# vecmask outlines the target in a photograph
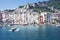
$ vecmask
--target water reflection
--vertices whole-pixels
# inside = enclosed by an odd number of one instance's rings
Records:
[[[60,35],[60,27],[57,27],[49,25],[35,25],[37,26],[31,25],[26,26],[18,25],[13,25],[15,26],[5,27],[1,28],[0,31],[0,39],[3,40],[60,40],[59,36],[60,37],[59,33]],[[13,27],[21,28],[19,29],[21,30],[17,32],[13,32],[7,31]]]

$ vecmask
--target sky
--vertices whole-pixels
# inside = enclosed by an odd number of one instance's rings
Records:
[[[24,5],[28,3],[29,2],[30,3],[34,3],[40,1],[48,1],[46,0],[28,0],[30,1],[26,0],[0,0],[0,10],[10,9],[14,9],[20,6],[20,5]]]

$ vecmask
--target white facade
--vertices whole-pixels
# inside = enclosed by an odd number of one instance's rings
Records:
[[[38,20],[39,15],[38,12],[33,12],[32,14],[33,16],[32,18],[34,23],[35,22],[38,24],[39,23]]]
[[[4,14],[3,12],[2,17],[2,21],[5,22],[6,22],[5,12]]]

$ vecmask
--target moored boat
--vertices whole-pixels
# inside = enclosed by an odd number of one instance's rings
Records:
[[[16,31],[19,31],[19,29],[17,28],[13,28],[8,31],[14,31],[12,32]]]

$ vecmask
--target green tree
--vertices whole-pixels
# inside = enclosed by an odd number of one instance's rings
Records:
[[[25,6],[20,6],[17,8],[23,8]]]
[[[60,0],[50,0],[46,3],[50,6],[53,6],[58,9],[60,9]]]

